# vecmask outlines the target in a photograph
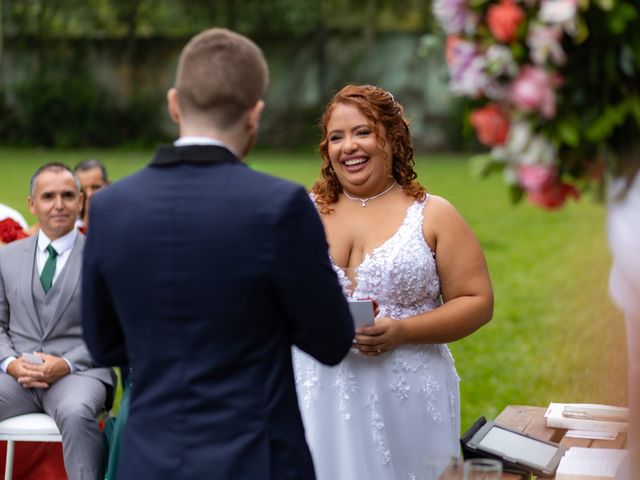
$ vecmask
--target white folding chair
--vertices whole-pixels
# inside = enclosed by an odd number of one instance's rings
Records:
[[[11,480],[12,475],[15,443],[16,441],[35,442],[61,442],[62,440],[60,432],[54,420],[49,416],[43,413],[31,413],[12,417],[0,422],[0,440],[6,440],[7,444],[5,470],[5,480]]]

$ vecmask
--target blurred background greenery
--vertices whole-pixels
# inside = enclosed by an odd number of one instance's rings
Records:
[[[450,345],[461,380],[462,429],[466,430],[481,414],[492,420],[508,404],[547,406],[550,401],[626,404],[626,356],[623,320],[609,300],[607,287],[610,262],[604,231],[605,212],[602,206],[587,199],[569,204],[561,211],[549,212],[525,204],[511,205],[507,187],[498,176],[485,179],[474,178],[470,173],[466,154],[431,154],[417,156],[418,180],[432,192],[448,199],[456,206],[477,234],[486,255],[495,292],[495,311],[493,320],[477,332]],[[0,201],[18,208],[30,222],[34,221],[26,206],[29,176],[44,162],[57,161],[74,165],[83,158],[92,157],[102,159],[115,180],[144,166],[152,154],[152,150],[59,150],[0,148],[3,186]],[[309,187],[318,176],[319,158],[312,148],[290,152],[261,150],[251,154],[248,161],[253,168],[293,180]]]
[[[26,207],[28,179],[37,167],[48,161],[61,161],[72,166],[84,158],[94,157],[104,162],[115,180],[143,166],[150,159],[152,145],[173,139],[178,134],[165,111],[165,91],[171,86],[178,54],[190,36],[210,26],[225,26],[250,36],[263,48],[271,69],[271,83],[257,151],[248,158],[253,167],[310,186],[318,174],[319,160],[315,152],[320,130],[316,127],[326,100],[345,83],[372,83],[389,89],[406,108],[416,149],[419,180],[433,192],[452,201],[478,234],[488,260],[497,300],[494,320],[475,334],[451,345],[461,378],[463,430],[482,414],[491,419],[508,404],[546,405],[551,401],[625,404],[625,346],[622,320],[608,298],[607,284],[610,261],[604,232],[605,208],[586,199],[551,213],[525,205],[511,206],[506,187],[499,177],[480,180],[470,175],[466,158],[478,145],[463,119],[463,104],[448,93],[443,47],[432,17],[429,0],[132,0],[0,0],[0,201],[18,209],[33,223]]]
[[[129,145],[147,146],[176,134],[164,107],[165,91],[172,85],[176,61],[182,47],[193,34],[212,26],[228,27],[250,36],[261,46],[271,67],[271,80],[259,143],[264,146],[290,149],[312,144],[319,138],[316,126],[323,106],[332,94],[347,83],[371,83],[389,89],[404,106],[411,120],[417,150],[458,149],[476,141],[461,134],[462,103],[449,96],[441,37],[432,34],[436,28],[428,0],[225,0],[0,0],[0,143],[64,147]]]

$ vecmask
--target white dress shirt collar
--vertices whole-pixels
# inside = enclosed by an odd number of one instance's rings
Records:
[[[210,145],[219,146],[225,148],[231,152],[234,156],[238,156],[234,150],[230,147],[219,140],[211,137],[201,136],[183,136],[174,141],[173,145],[177,147],[183,146],[196,145]]]
[[[44,232],[40,228],[38,235],[38,243],[37,248],[42,254],[50,243],[59,255],[60,255],[73,247],[78,234],[77,228],[73,228],[71,231],[55,240],[51,241]]]
[[[226,147],[224,143],[214,138],[203,136],[183,136],[174,141],[174,146],[200,145],[214,145]]]

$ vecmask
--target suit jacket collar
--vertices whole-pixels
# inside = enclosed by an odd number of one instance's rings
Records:
[[[158,148],[151,163],[152,166],[159,166],[181,164],[185,163],[196,164],[232,164],[232,163],[244,165],[232,152],[225,147],[214,145],[191,145],[181,146],[165,145]]]
[[[85,241],[84,235],[78,234],[68,260],[64,267],[65,273],[60,275],[56,284],[58,288],[57,294],[59,295],[54,312],[45,329],[44,336],[45,338],[53,328],[71,300],[73,295],[81,280],[82,258]]]
[[[43,336],[42,327],[37,313],[33,297],[32,289],[33,275],[37,275],[37,269],[35,264],[36,260],[36,249],[38,242],[38,235],[33,235],[24,243],[24,247],[21,253],[22,257],[21,263],[26,267],[21,269],[21,276],[19,286],[26,309],[34,327]]]

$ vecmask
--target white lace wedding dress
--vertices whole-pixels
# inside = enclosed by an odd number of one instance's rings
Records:
[[[352,350],[338,366],[328,368],[295,348],[293,353],[298,398],[318,480],[429,480],[436,479],[452,457],[458,455],[459,421],[459,387],[453,359],[445,344],[407,345],[375,357],[366,357]],[[422,230],[424,202],[416,202],[409,207],[402,225],[394,235],[370,254],[356,270],[356,290],[352,296],[372,295],[379,303],[379,316],[401,320],[436,308],[440,305],[440,286],[433,253],[425,241]],[[344,273],[334,265],[344,288],[349,282]]]

